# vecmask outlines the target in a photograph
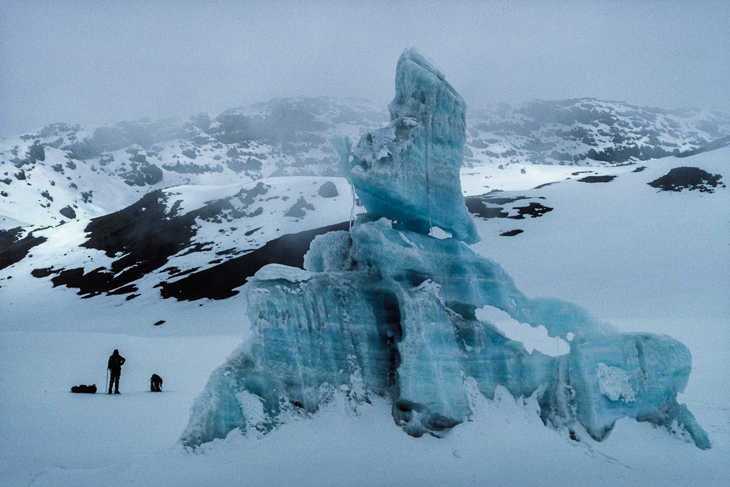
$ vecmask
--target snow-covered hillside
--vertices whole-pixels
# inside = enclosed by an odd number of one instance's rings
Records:
[[[89,132],[79,126],[60,123],[49,125],[37,132],[5,140],[0,145],[0,173],[3,186],[0,214],[0,229],[19,225],[55,225],[61,222],[97,217],[126,207],[151,190],[188,184],[201,185],[218,185],[249,182],[263,178],[291,175],[336,175],[336,155],[325,139],[333,133],[356,135],[385,121],[387,116],[366,102],[305,98],[277,100],[245,108],[225,111],[213,119],[208,114],[201,114],[184,121],[169,120],[124,122],[111,127],[99,127]]]
[[[225,111],[214,117],[204,113],[183,121],[170,120],[123,122],[111,127],[88,128],[62,123],[51,124],[38,131],[0,141],[0,230],[29,225],[46,226],[101,216],[131,205],[149,191],[183,185],[219,185],[249,182],[278,176],[339,176],[338,157],[326,140],[335,133],[357,139],[363,132],[383,125],[388,119],[387,110],[370,102],[324,98],[290,98]],[[706,111],[670,111],[588,99],[545,102],[534,102],[515,108],[504,105],[467,111],[467,139],[464,151],[466,168],[527,164],[582,165],[597,166],[636,163],[675,154],[689,154],[730,144],[730,116]]]
[[[578,99],[558,101],[533,101],[515,109],[505,105],[473,110],[468,125],[469,142],[465,160],[466,165],[487,161],[589,165],[623,164],[675,155],[695,153],[708,146],[715,147],[730,144],[730,120],[723,113],[688,110],[664,110],[656,108],[639,107],[619,102],[610,102],[593,99]]]

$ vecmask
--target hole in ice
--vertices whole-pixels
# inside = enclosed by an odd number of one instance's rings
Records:
[[[448,233],[441,229],[437,227],[432,227],[429,234],[430,236],[438,239],[442,239],[451,238],[451,234]]]
[[[564,340],[558,337],[549,337],[546,328],[541,325],[535,328],[525,323],[521,323],[515,320],[505,312],[497,308],[490,306],[486,306],[476,310],[476,316],[478,320],[486,321],[492,323],[510,339],[517,341],[522,342],[526,350],[531,354],[534,349],[548,356],[559,356],[569,353],[570,349],[570,345]]]

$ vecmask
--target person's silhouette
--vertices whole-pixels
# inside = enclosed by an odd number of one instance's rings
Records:
[[[121,370],[121,366],[125,363],[125,359],[119,355],[119,352],[116,348],[113,353],[109,358],[108,364],[108,368],[110,371],[110,380],[108,394],[112,394],[112,384],[116,385],[115,386],[114,394],[120,394],[119,389],[119,382]]]

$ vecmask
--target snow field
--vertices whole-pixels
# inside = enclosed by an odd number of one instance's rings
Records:
[[[248,334],[244,302],[240,295],[222,302],[176,302],[148,292],[129,302],[120,296],[79,299],[71,289],[57,288],[12,268],[5,270],[0,305],[0,485],[16,486],[275,485],[455,485],[726,486],[730,477],[730,381],[726,370],[730,351],[730,244],[730,190],[718,189],[714,194],[660,193],[646,184],[677,166],[695,166],[727,177],[730,148],[688,158],[653,160],[643,172],[633,173],[634,167],[616,168],[617,178],[611,182],[590,184],[570,180],[535,190],[515,187],[513,195],[543,196],[553,211],[535,219],[476,221],[483,240],[472,248],[501,264],[527,296],[552,296],[577,303],[621,330],[668,334],[685,344],[693,354],[693,371],[679,403],[686,403],[711,439],[713,448],[703,452],[678,434],[631,420],[620,420],[607,440],[598,444],[578,429],[579,443],[541,424],[533,399],[515,399],[500,393],[491,401],[476,395],[473,420],[458,426],[444,438],[412,438],[394,425],[389,405],[378,398],[354,411],[340,397],[309,418],[296,418],[263,438],[232,433],[226,440],[217,440],[190,453],[175,444],[187,422],[190,406],[213,371]],[[102,393],[107,358],[116,347],[127,360],[122,372],[120,396],[70,394],[72,385],[96,383]],[[163,394],[147,393],[152,372],[164,378]],[[526,231],[514,237],[493,236],[516,227]],[[554,338],[541,346],[556,349]]]
[[[239,336],[153,338],[101,333],[53,332],[2,332],[0,351],[0,388],[3,392],[0,410],[2,420],[0,485],[30,485],[50,471],[76,469],[88,470],[129,461],[142,455],[154,454],[173,445],[187,419],[190,403],[203,387],[209,374],[240,342]],[[107,360],[115,348],[127,359],[121,374],[120,395],[109,395],[104,392]],[[98,387],[97,394],[71,394],[72,385],[93,383]],[[164,379],[162,394],[149,392],[149,378],[155,372]]]
[[[0,367],[2,434],[0,438],[0,484],[11,486],[129,486],[230,485],[355,486],[378,485],[606,485],[723,485],[728,473],[725,461],[730,445],[722,433],[730,423],[726,415],[721,425],[704,424],[714,442],[713,450],[702,452],[689,441],[643,423],[621,419],[608,440],[598,444],[579,430],[580,442],[571,441],[565,433],[546,428],[539,418],[534,398],[514,399],[502,388],[491,402],[470,389],[475,413],[471,421],[456,427],[446,438],[411,438],[394,425],[387,400],[378,398],[354,408],[339,395],[314,416],[295,418],[261,439],[232,432],[226,440],[217,440],[194,451],[185,451],[175,443],[187,419],[189,406],[211,372],[240,341],[234,336],[152,338],[98,333],[1,332]],[[70,394],[70,385],[92,381],[103,387],[106,358],[115,347],[128,360],[122,370],[120,396]],[[165,381],[162,394],[147,392],[149,376],[156,371]],[[704,408],[698,403],[690,405],[700,419]]]

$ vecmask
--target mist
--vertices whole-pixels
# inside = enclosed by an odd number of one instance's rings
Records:
[[[188,117],[203,111],[214,115],[225,109],[279,97],[305,95],[361,98],[384,104],[393,97],[396,61],[404,48],[414,47],[440,68],[471,108],[501,102],[514,104],[533,99],[596,98],[664,108],[704,108],[730,112],[730,2],[617,2],[459,2],[367,2],[123,1],[114,2],[5,0],[0,6],[0,136],[16,135],[56,122],[79,123],[87,127],[143,118]]]

